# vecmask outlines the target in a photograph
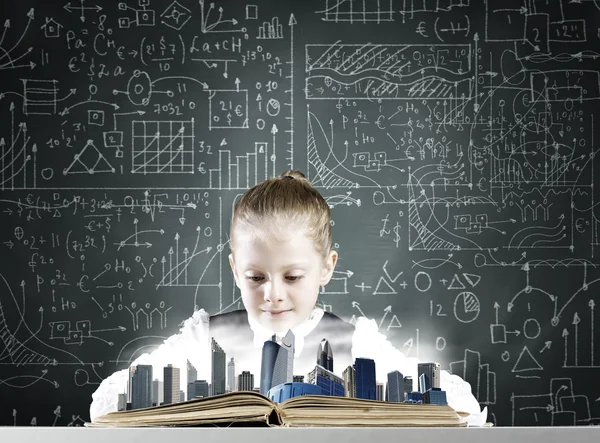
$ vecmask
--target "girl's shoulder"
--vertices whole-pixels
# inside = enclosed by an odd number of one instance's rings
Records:
[[[355,327],[353,324],[349,323],[332,313],[325,311],[322,318],[321,322],[325,325],[337,327],[342,329],[342,331],[347,332],[354,331]]]
[[[211,331],[220,330],[229,330],[235,328],[250,328],[248,320],[248,315],[246,310],[236,310],[230,312],[221,314],[211,315],[209,319],[209,327]]]
[[[234,352],[231,350],[246,347],[252,348],[253,333],[248,321],[247,311],[243,310],[237,310],[221,314],[211,315],[209,319],[209,333],[211,338],[214,339],[225,352]]]

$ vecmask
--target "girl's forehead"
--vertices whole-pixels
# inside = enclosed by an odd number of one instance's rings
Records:
[[[309,238],[300,224],[287,222],[282,220],[264,221],[259,225],[254,225],[246,223],[236,224],[234,228],[234,236],[237,238],[242,238],[247,241],[259,241],[263,242],[280,241],[297,240],[303,238]]]
[[[244,243],[247,246],[255,246],[272,247],[273,245],[292,244],[312,243],[312,239],[307,236],[304,230],[296,226],[287,226],[280,224],[270,223],[259,228],[247,225],[243,226],[239,226],[235,228],[234,236],[236,242]]]
[[[243,267],[248,266],[260,266],[287,267],[292,263],[297,264],[318,263],[322,258],[314,239],[308,236],[305,230],[298,226],[266,226],[262,230],[251,226],[240,226],[235,228],[232,246],[233,252],[236,262]]]

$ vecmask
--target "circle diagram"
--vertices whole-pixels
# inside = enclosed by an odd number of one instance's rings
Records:
[[[470,323],[477,319],[480,313],[480,303],[476,295],[469,291],[465,291],[458,294],[454,303],[454,315],[457,320],[463,323]]]

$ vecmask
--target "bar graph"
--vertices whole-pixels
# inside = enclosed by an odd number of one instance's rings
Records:
[[[473,391],[473,394],[480,404],[492,405],[496,403],[496,373],[490,370],[490,364],[481,364],[481,355],[479,352],[465,349],[463,360],[450,363],[450,372],[461,377],[470,384]]]
[[[274,148],[267,142],[255,142],[254,151],[243,155],[232,155],[231,150],[223,150],[219,151],[219,158],[218,167],[213,169],[209,169],[209,187],[212,189],[228,190],[235,189],[247,189],[259,183],[276,175],[275,164],[275,155]]]

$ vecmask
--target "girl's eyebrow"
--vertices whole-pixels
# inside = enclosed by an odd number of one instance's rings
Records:
[[[298,262],[296,263],[289,264],[281,267],[283,269],[291,269],[293,268],[304,269],[309,266],[309,262]],[[248,263],[246,267],[246,269],[253,268],[261,268],[260,264],[252,263]]]

